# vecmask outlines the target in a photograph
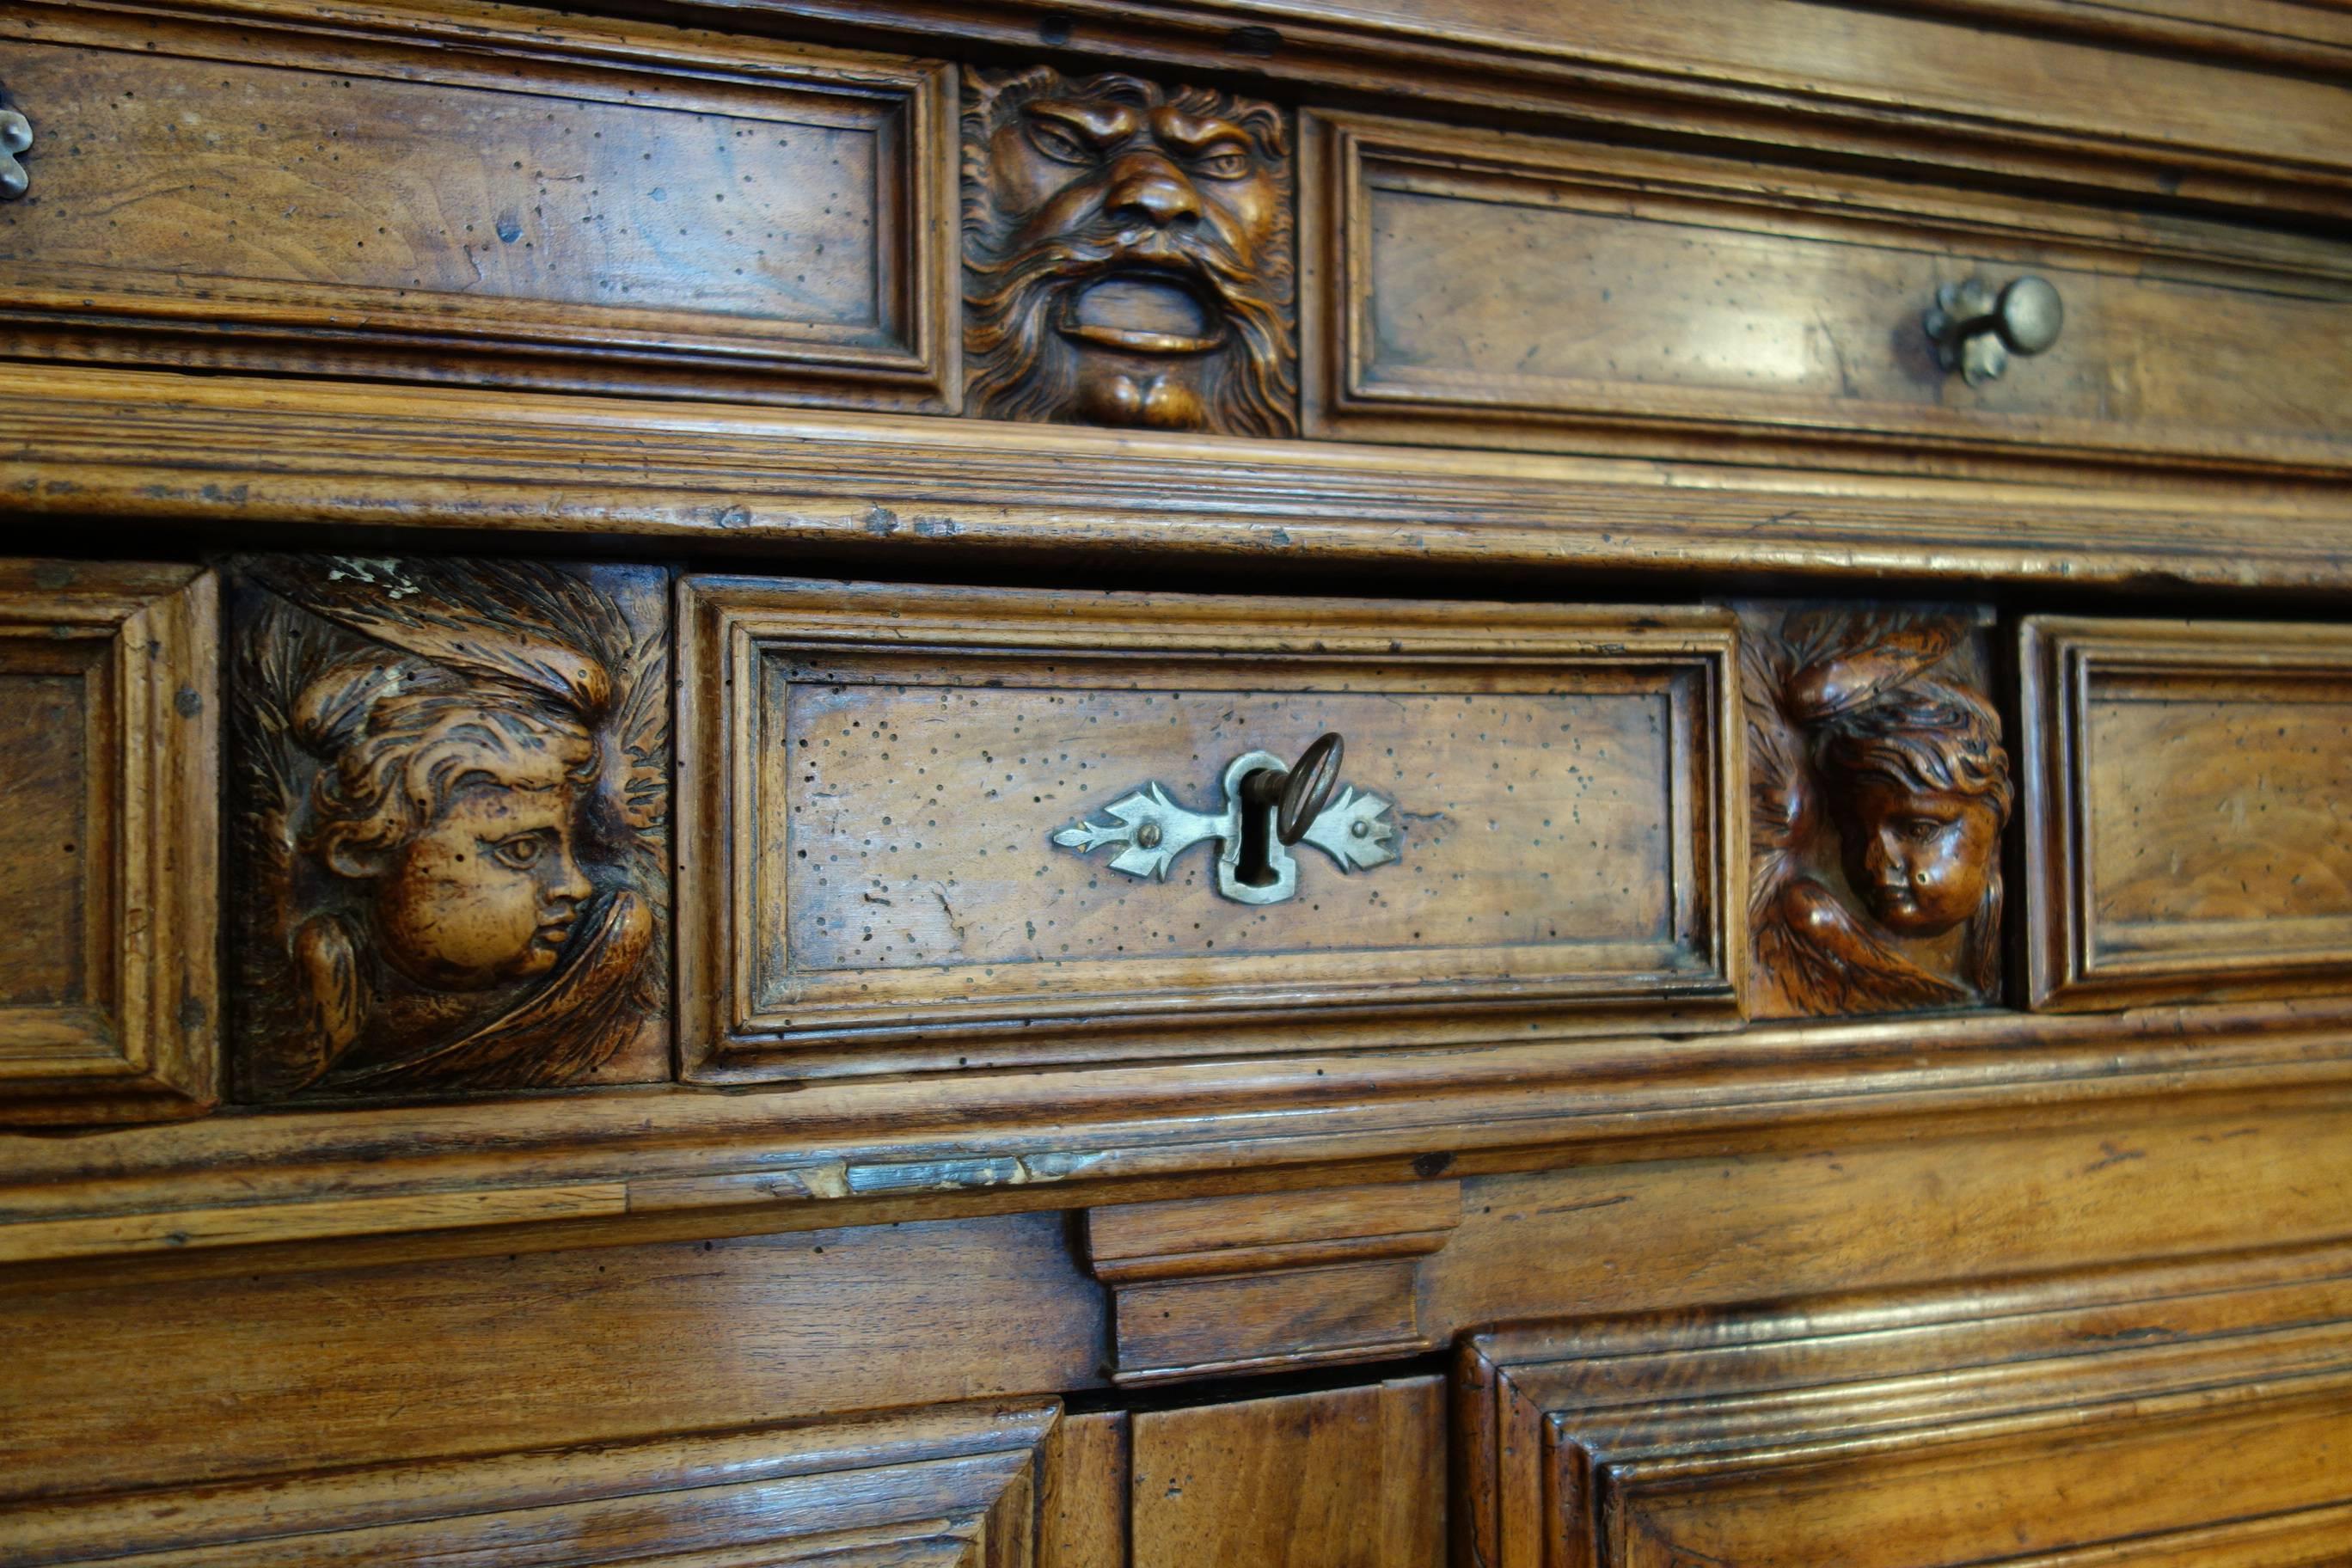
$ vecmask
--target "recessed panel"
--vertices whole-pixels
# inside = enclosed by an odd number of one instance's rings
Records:
[[[2341,627],[2042,618],[2027,623],[2025,650],[2032,948],[2037,1001],[2062,1008],[2148,1000],[2345,990],[2352,979],[2352,638]]]
[[[885,589],[703,578],[688,583],[690,673],[709,893],[680,898],[719,964],[708,1038],[688,1040],[705,1071],[787,1058],[808,1071],[972,1064],[1033,1056],[1178,1054],[1265,1042],[1272,1016],[1290,1040],[1328,1039],[1335,1023],[1376,1009],[1423,1029],[1499,1007],[1527,1015],[1506,1032],[1590,1026],[1592,1012],[1638,1005],[1695,1017],[1731,1013],[1722,921],[1729,623],[1714,612],[1594,613],[1480,606],[1261,605],[1245,601]],[[1325,788],[1284,844],[1281,795],[1336,746]]]

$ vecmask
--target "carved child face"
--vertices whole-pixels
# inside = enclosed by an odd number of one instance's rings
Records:
[[[390,853],[374,888],[374,915],[382,953],[393,967],[419,984],[444,991],[472,991],[543,974],[554,966],[592,887],[574,853],[575,789],[564,756],[551,749],[504,757],[461,778],[427,825]]]
[[[1281,434],[1292,427],[1288,328],[1283,317],[1290,274],[1280,121],[1270,109],[1197,89],[1170,91],[1118,75],[1070,81],[1053,76],[1007,93],[993,112],[982,109],[985,139],[975,177],[985,184],[974,244],[975,390],[983,412],[1019,417],[1075,417],[1111,425]]]
[[[1931,937],[1948,931],[1978,913],[1995,867],[2002,822],[1998,809],[1984,796],[1911,788],[1881,777],[1857,780],[1847,792],[1849,815],[1842,826],[1845,868],[1851,884],[1882,926],[1901,936]]]

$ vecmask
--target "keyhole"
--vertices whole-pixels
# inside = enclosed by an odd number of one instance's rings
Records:
[[[1274,770],[1261,770],[1247,776],[1242,795],[1241,839],[1234,872],[1235,879],[1244,886],[1257,887],[1274,886],[1280,879],[1269,862],[1269,849],[1274,838],[1274,826],[1278,791],[1265,791],[1268,804],[1257,805],[1253,798],[1262,792],[1247,788],[1250,781],[1266,777]],[[1277,784],[1281,774],[1275,773]]]

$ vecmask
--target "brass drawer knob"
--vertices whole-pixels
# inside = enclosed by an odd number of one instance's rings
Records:
[[[25,195],[29,186],[29,174],[17,159],[34,144],[30,123],[22,113],[12,110],[0,110],[0,200],[14,200]]]
[[[1971,385],[2000,377],[2011,353],[2029,356],[2042,353],[2057,341],[2063,321],[2063,302],[2055,287],[2039,277],[2019,277],[1996,292],[1979,278],[1938,288],[1936,304],[1925,312],[1924,324],[1946,371],[1958,370]]]
[[[1109,868],[1140,879],[1162,880],[1174,858],[1193,845],[1213,840],[1218,844],[1217,885],[1221,896],[1245,904],[1269,904],[1287,900],[1297,889],[1298,863],[1287,851],[1301,842],[1314,844],[1347,871],[1364,869],[1395,859],[1397,825],[1389,816],[1393,804],[1371,794],[1339,788],[1345,745],[1338,733],[1326,733],[1307,748],[1294,766],[1264,751],[1244,753],[1225,765],[1223,802],[1203,813],[1179,805],[1167,785],[1156,780],[1103,808],[1108,821],[1086,818],[1055,831],[1052,842],[1082,856],[1113,846]]]

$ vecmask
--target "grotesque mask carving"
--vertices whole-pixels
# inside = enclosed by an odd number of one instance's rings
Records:
[[[1782,616],[1750,611],[1743,650],[1754,786],[1752,833],[1756,867],[1750,904],[1760,1016],[1858,1013],[1961,1005],[1996,995],[2001,903],[2000,841],[2012,802],[1998,716],[1981,694],[1981,661],[1969,616],[1899,611],[1803,611]]]
[[[1286,122],[1274,106],[1202,88],[1168,89],[1118,73],[1073,79],[1040,67],[1015,74],[967,73],[964,163],[969,386],[974,411],[986,416],[1276,436],[1297,431],[1290,174]]]
[[[238,816],[240,1071],[247,1094],[406,1092],[551,1085],[579,1080],[630,1046],[661,1009],[667,736],[657,574],[599,573],[631,599],[635,619],[583,576],[529,563],[278,560],[251,562],[237,578],[236,733],[246,795]]]

